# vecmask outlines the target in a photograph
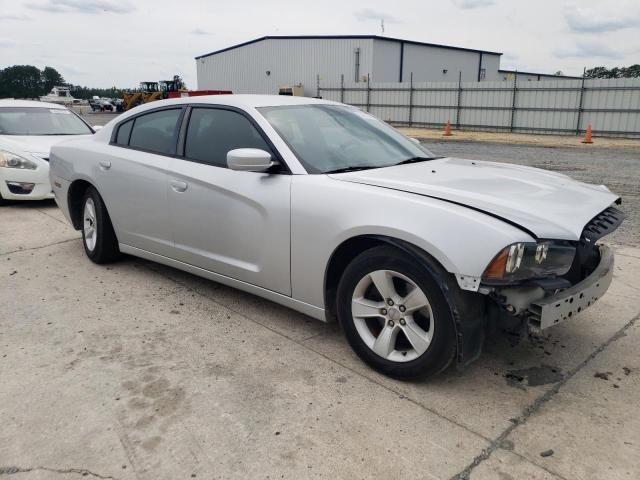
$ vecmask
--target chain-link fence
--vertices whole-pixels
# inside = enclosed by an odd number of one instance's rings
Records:
[[[395,125],[410,126],[441,127],[449,120],[456,129],[502,131],[525,133],[582,134],[591,123],[594,135],[626,137],[640,137],[640,78],[521,81],[516,74],[512,81],[477,82],[413,82],[411,74],[409,82],[379,83],[371,79],[363,82],[348,81],[343,74],[338,79],[325,79],[318,75],[316,96],[357,106]]]

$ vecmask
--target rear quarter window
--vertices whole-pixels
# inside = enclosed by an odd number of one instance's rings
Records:
[[[115,143],[119,145],[127,146],[129,142],[129,139],[133,124],[133,120],[130,120],[119,126],[116,137]]]
[[[138,149],[147,150],[156,153],[168,155],[175,154],[177,134],[177,124],[182,110],[178,108],[153,112],[139,116],[134,119],[129,141],[129,147]]]

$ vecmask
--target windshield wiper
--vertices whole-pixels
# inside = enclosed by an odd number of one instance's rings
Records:
[[[344,167],[336,169],[323,172],[325,174],[329,174],[342,173],[369,169],[380,168],[379,166],[347,166],[349,167]]]
[[[443,157],[427,157],[415,156],[417,157],[412,157],[404,160],[390,166],[394,166],[407,164],[416,163],[424,161],[429,161],[441,158],[445,158]]]

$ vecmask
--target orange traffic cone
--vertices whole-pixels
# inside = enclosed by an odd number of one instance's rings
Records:
[[[448,119],[445,128],[445,130],[443,136],[452,136],[452,131],[450,119],[449,121]]]
[[[591,144],[593,143],[592,138],[592,127],[590,123],[589,123],[587,127],[587,128],[584,139],[582,142],[582,143],[587,144]]]

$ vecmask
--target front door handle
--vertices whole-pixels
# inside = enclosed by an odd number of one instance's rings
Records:
[[[99,161],[99,164],[102,169],[107,170],[111,168],[111,162],[107,160],[102,160],[104,161]]]
[[[186,191],[188,187],[188,183],[187,183],[183,181],[176,180],[172,180],[170,183],[171,187],[177,192],[182,192]]]

